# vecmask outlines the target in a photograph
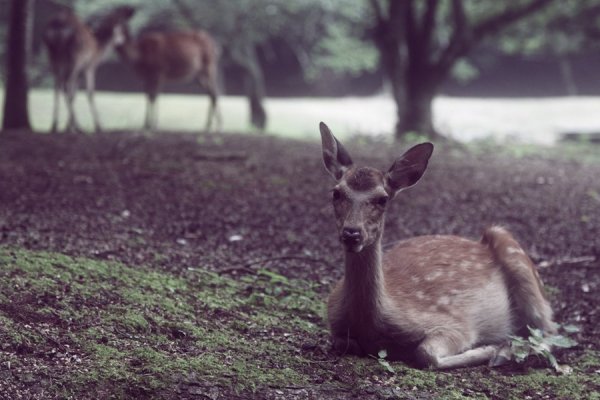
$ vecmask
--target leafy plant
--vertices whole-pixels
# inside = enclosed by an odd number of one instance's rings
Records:
[[[579,344],[574,340],[566,336],[567,335],[578,332],[579,328],[573,325],[567,325],[561,328],[565,333],[565,335],[560,334],[549,336],[544,336],[543,332],[539,329],[528,327],[530,334],[529,338],[524,338],[515,336],[511,336],[511,352],[514,360],[518,363],[522,363],[534,356],[535,357],[546,360],[556,371],[562,374],[569,374],[573,370],[568,366],[559,364],[551,351],[552,347],[559,348],[570,348]]]
[[[395,370],[394,369],[391,365],[387,359],[386,361],[387,355],[388,355],[386,350],[384,349],[383,349],[378,352],[377,360],[380,365],[387,371],[393,374],[395,374]],[[374,355],[373,358],[375,358]]]

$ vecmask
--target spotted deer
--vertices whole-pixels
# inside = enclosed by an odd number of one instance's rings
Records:
[[[381,245],[386,210],[390,202],[399,192],[416,184],[424,173],[433,150],[432,143],[422,143],[411,148],[395,161],[386,173],[370,167],[355,166],[349,154],[324,123],[320,123],[324,166],[337,182],[331,194],[339,238],[345,251],[345,274],[333,289],[328,299],[328,319],[334,347],[338,352],[359,355],[375,355],[385,348],[390,359],[406,360],[422,367],[445,369],[489,363],[496,365],[506,360],[510,335],[527,333],[527,326],[538,328],[550,334],[556,331],[551,308],[544,296],[541,281],[532,262],[523,249],[507,230],[497,226],[487,228],[480,243],[455,236],[436,235],[415,237],[400,242],[384,254]]]
[[[219,91],[217,78],[217,70],[219,55],[217,44],[207,32],[200,30],[180,32],[149,32],[133,39],[127,30],[126,41],[117,48],[121,58],[132,65],[137,75],[141,78],[147,99],[147,104],[145,122],[145,129],[154,130],[157,126],[157,119],[156,100],[164,83],[168,81],[179,81],[186,82],[194,80],[202,87],[207,90],[210,100],[210,105],[206,125],[206,130],[210,130],[214,121],[219,131],[221,123],[221,115],[218,106]]]
[[[114,9],[99,19],[98,23],[93,27],[85,23],[70,9],[64,9],[51,18],[44,31],[44,42],[47,48],[52,71],[55,80],[53,118],[51,132],[57,131],[58,123],[60,92],[64,94],[66,101],[68,114],[67,131],[82,131],[75,115],[74,102],[77,89],[77,82],[81,74],[85,75],[87,95],[92,114],[95,130],[99,131],[101,127],[94,97],[96,69],[107,57],[115,46],[124,40],[124,26],[134,13],[134,8],[123,6]]]

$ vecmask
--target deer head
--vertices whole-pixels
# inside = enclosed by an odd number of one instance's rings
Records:
[[[130,6],[121,6],[113,9],[99,20],[93,28],[95,36],[101,45],[113,45],[117,46],[121,45],[125,42],[129,34],[127,22],[132,18],[135,13],[135,9]]]
[[[387,173],[370,167],[355,167],[348,152],[336,138],[325,124],[321,122],[320,127],[322,142],[323,158],[326,170],[335,178],[336,184],[332,190],[332,201],[340,240],[347,252],[356,253],[380,240],[383,231],[385,211],[390,200],[400,191],[417,183],[424,173],[433,150],[433,145],[429,143],[424,143],[414,146],[401,156],[395,160]]]

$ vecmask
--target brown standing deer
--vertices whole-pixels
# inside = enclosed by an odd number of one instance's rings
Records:
[[[55,81],[53,119],[51,131],[56,132],[58,125],[60,91],[65,95],[68,111],[67,131],[82,131],[76,118],[73,104],[77,88],[77,81],[82,73],[85,74],[87,95],[92,113],[95,131],[100,131],[100,123],[94,96],[96,70],[115,46],[125,39],[125,25],[134,13],[134,8],[123,6],[113,10],[100,19],[94,28],[85,24],[72,10],[66,9],[60,12],[50,20],[44,31],[44,41],[48,51],[51,66]]]
[[[215,119],[217,131],[221,124],[221,118],[218,106],[218,99],[219,93],[217,79],[217,70],[219,54],[217,45],[207,32],[200,30],[184,32],[152,32],[144,34],[133,40],[127,31],[127,40],[118,49],[120,56],[132,64],[135,71],[142,80],[145,93],[147,97],[147,108],[145,122],[145,128],[151,130],[157,129],[156,100],[163,84],[167,81],[186,81],[195,80],[207,90],[211,102],[205,130],[210,130]]]
[[[381,242],[387,205],[397,193],[417,183],[426,169],[434,146],[430,143],[423,143],[413,147],[395,161],[387,173],[368,167],[355,167],[348,153],[324,123],[320,124],[324,165],[337,182],[331,194],[340,240],[345,250],[345,276],[331,292],[328,303],[328,318],[335,350],[359,355],[376,354],[384,348],[392,359],[413,360],[417,365],[443,369],[487,363],[495,365],[501,362],[500,351],[506,356],[508,336],[515,334],[527,334],[527,326],[538,328],[553,334],[556,329],[550,305],[543,295],[542,284],[533,263],[509,232],[497,226],[487,228],[480,243],[454,236],[422,236],[403,241],[382,255]]]

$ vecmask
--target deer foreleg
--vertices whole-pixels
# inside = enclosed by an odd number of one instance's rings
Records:
[[[53,133],[57,132],[58,128],[59,111],[60,93],[61,89],[62,91],[61,83],[58,78],[55,78],[54,93],[53,115],[52,124],[50,130]]]
[[[77,74],[74,73],[66,82],[66,100],[68,112],[67,130],[71,132],[77,131],[81,131],[78,123],[76,119],[74,107],[74,101],[77,89]]]
[[[95,101],[95,68],[89,68],[86,72],[86,88],[88,100],[92,114],[95,132],[101,131],[101,127],[98,113],[97,108]]]
[[[216,77],[212,76],[208,76],[201,74],[198,78],[200,85],[205,88],[208,92],[210,102],[205,129],[206,131],[210,131],[213,125],[213,119],[215,122],[215,129],[218,133],[220,131],[222,123],[221,113],[218,104],[218,99],[219,93],[216,81]]]
[[[146,130],[151,131],[155,129],[157,124],[156,111],[156,97],[148,94],[147,98],[147,102],[145,122],[144,126]]]

